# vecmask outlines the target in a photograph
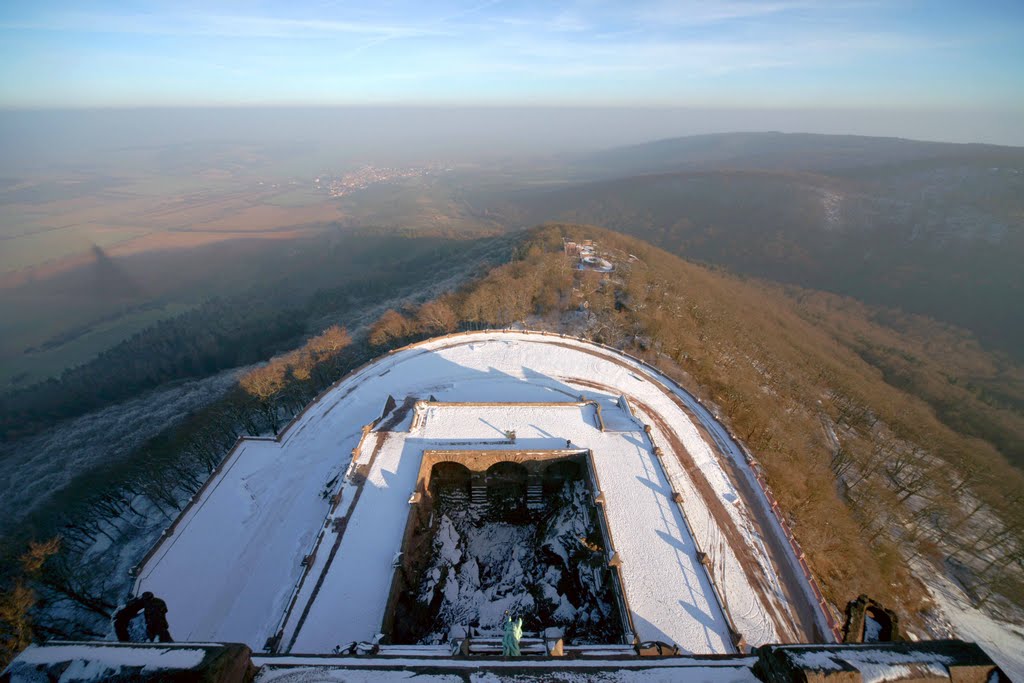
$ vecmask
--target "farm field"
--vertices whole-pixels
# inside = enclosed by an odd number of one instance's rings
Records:
[[[264,161],[247,168],[242,162],[197,168],[185,158],[163,173],[139,173],[128,169],[41,175],[0,186],[0,204],[7,219],[0,226],[0,308],[5,332],[0,339],[0,391],[32,384],[87,361],[139,331],[215,297],[228,297],[258,286],[268,278],[290,277],[299,261],[308,266],[306,255],[338,242],[351,228],[366,227],[468,236],[497,233],[499,224],[478,219],[458,197],[452,183],[442,178],[417,178],[371,187],[340,198],[313,184],[314,173],[307,168],[302,178],[288,177]]]

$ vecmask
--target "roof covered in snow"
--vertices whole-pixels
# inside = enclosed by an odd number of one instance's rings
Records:
[[[223,664],[224,654],[239,655],[247,659],[249,652],[244,648],[226,648],[220,645],[187,644],[135,645],[116,643],[85,643],[61,642],[42,646],[33,645],[24,650],[3,674],[13,681],[54,681],[62,683],[121,680],[148,680],[170,677],[171,672],[204,668],[218,669],[218,659]]]

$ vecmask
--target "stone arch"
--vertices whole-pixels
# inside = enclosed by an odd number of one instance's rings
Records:
[[[493,513],[502,515],[508,520],[518,519],[527,513],[526,499],[530,474],[528,464],[514,461],[506,461],[502,460],[491,465],[484,474],[486,486],[489,510]]]
[[[431,469],[430,478],[431,483],[442,482],[447,484],[468,486],[470,482],[472,474],[468,467],[459,462],[449,460],[435,463]]]
[[[457,508],[464,507],[470,496],[471,487],[474,476],[473,472],[462,463],[450,461],[440,461],[431,467],[429,477],[429,495],[433,504],[444,510],[452,507]]]
[[[543,474],[545,478],[556,479],[560,481],[580,479],[583,475],[583,469],[581,463],[576,460],[570,459],[565,459],[549,463],[545,466]]]
[[[486,478],[489,483],[501,483],[513,485],[526,485],[529,476],[529,472],[526,466],[520,463],[509,461],[503,461],[492,464],[486,471]]]

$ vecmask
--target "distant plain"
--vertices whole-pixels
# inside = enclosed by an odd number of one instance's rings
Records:
[[[5,332],[0,338],[0,387],[26,386],[81,363],[152,324],[181,313],[214,296],[231,296],[265,280],[286,276],[297,255],[318,248],[324,239],[337,241],[354,225],[459,236],[494,234],[503,229],[495,221],[473,216],[465,201],[456,197],[461,174],[394,180],[337,198],[314,182],[318,174],[344,173],[351,163],[286,176],[269,157],[257,160],[249,146],[240,146],[232,153],[220,151],[217,159],[190,158],[171,167],[160,166],[163,150],[152,150],[154,171],[108,168],[98,172],[78,169],[9,180],[0,186],[0,204],[5,218],[0,225],[0,315]]]

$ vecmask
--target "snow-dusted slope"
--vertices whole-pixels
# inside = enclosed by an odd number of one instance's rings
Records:
[[[285,636],[279,648],[299,652],[325,652],[342,643],[373,638],[379,627],[423,449],[449,439],[500,441],[506,428],[517,431],[517,448],[564,448],[566,437],[577,447],[590,449],[607,500],[605,509],[639,638],[673,641],[691,653],[731,652],[727,617],[750,645],[806,638],[815,627],[788,604],[806,596],[784,592],[776,573],[792,571],[792,560],[768,549],[764,539],[779,530],[759,526],[749,506],[763,503],[738,490],[726,469],[747,467],[740,450],[716,423],[711,444],[690,418],[692,399],[644,366],[612,351],[572,339],[529,333],[484,332],[437,338],[387,355],[339,382],[316,402],[277,441],[253,440],[243,442],[140,572],[137,590],[151,590],[168,601],[171,632],[179,640],[240,641],[258,649],[281,628]],[[438,413],[412,426],[405,397],[456,402],[573,402],[583,395],[598,402],[608,419],[604,433],[578,409],[571,420],[554,410],[495,407],[493,413],[462,419]],[[370,469],[363,486],[334,480],[347,469],[363,426],[377,419],[388,394],[398,399],[399,408],[363,440],[357,457]],[[697,544],[708,556],[718,596],[697,558]],[[625,395],[635,418],[618,409],[618,396]],[[326,494],[341,492],[341,502],[333,512]],[[316,549],[306,568],[301,560]]]

